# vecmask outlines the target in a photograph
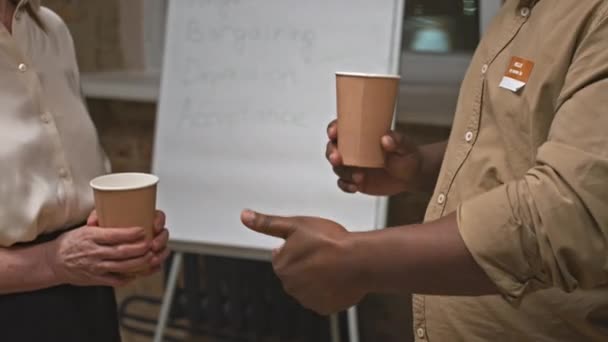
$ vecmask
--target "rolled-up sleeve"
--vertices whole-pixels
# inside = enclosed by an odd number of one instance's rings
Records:
[[[537,151],[535,165],[521,178],[498,187],[460,204],[457,212],[460,232],[473,257],[495,283],[506,298],[516,303],[527,293],[540,289],[556,287],[568,292],[579,288],[589,289],[608,284],[608,45],[608,24],[603,19],[582,41],[576,52],[566,78],[547,140]]]

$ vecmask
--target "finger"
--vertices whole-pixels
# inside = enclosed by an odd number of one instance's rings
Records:
[[[328,142],[327,146],[326,147],[326,158],[330,163],[333,167],[338,167],[342,165],[342,158],[339,152],[336,144],[332,142]]]
[[[310,251],[306,248],[301,248],[302,246],[295,240],[286,240],[285,243],[273,251],[271,260],[273,269],[276,275],[280,278],[292,278],[292,275],[303,274],[309,271],[306,268],[308,264],[308,259],[310,259]]]
[[[166,216],[164,212],[157,209],[154,224],[155,233],[157,234],[161,232],[165,228],[166,222]]]
[[[273,249],[272,252],[272,258],[273,260],[277,258],[281,252],[282,252],[283,248],[284,245],[283,245],[278,248]]]
[[[130,259],[139,257],[143,256],[147,253],[152,250],[152,242],[149,240],[145,240],[134,243],[117,245],[109,246],[101,246],[98,255],[101,259],[108,260],[113,260],[117,261]]]
[[[338,187],[343,191],[347,193],[357,193],[359,190],[358,186],[355,184],[346,182],[341,179],[339,179],[338,182]]]
[[[328,126],[327,129],[327,133],[328,137],[332,142],[336,142],[338,138],[337,124],[337,120],[332,120]]]
[[[307,309],[311,310],[322,316],[326,316],[332,313],[328,311],[327,300],[319,295],[319,292],[309,288],[298,292],[297,299],[300,304]]]
[[[107,273],[129,273],[135,269],[142,268],[149,265],[154,256],[153,252],[149,252],[144,255],[139,257],[134,258],[125,260],[105,260],[99,263],[98,268],[102,274]]]
[[[93,210],[89,216],[86,224],[89,226],[99,226],[98,217],[96,210]]]
[[[263,234],[280,238],[287,239],[296,229],[294,218],[290,218],[266,215],[253,212],[249,210],[244,210],[241,215],[241,220],[243,224],[252,230]]]
[[[365,172],[361,169],[349,167],[340,166],[333,168],[335,174],[343,181],[347,183],[352,183],[356,185],[362,185],[365,180]]]
[[[152,242],[152,244],[151,248],[153,252],[157,253],[163,250],[167,245],[169,238],[169,233],[167,229],[163,229],[154,239]]]
[[[158,253],[154,255],[149,264],[151,268],[160,267],[165,262],[170,255],[171,252],[169,248],[164,248],[163,250]]]
[[[119,228],[109,228],[89,227],[92,234],[92,240],[98,244],[105,245],[114,245],[137,242],[142,240],[146,238],[146,230],[141,227]]]

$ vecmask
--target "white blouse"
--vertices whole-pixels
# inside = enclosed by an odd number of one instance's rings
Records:
[[[13,35],[4,26],[0,26],[0,246],[7,247],[19,242],[31,241],[41,234],[52,232],[84,221],[93,207],[92,193],[88,184],[91,179],[108,171],[109,166],[100,145],[95,128],[89,116],[80,92],[79,75],[72,38],[65,23],[52,11],[40,5],[40,0],[21,0],[13,18]],[[46,30],[41,29],[25,10],[25,6],[31,6],[39,15]]]

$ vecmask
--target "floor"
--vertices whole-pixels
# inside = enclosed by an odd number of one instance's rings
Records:
[[[128,286],[117,290],[117,300],[120,305],[128,298],[132,296],[147,296],[160,299],[163,293],[161,273],[149,277],[140,279]],[[158,317],[160,306],[155,304],[149,304],[137,303],[133,305],[129,305],[129,313],[135,314],[156,321]],[[123,328],[122,331],[123,342],[151,342],[153,338],[140,335]],[[201,337],[189,336],[175,331],[167,330],[167,336],[177,337],[180,341],[195,342],[212,342]],[[155,327],[151,324],[137,324],[130,320],[126,322],[134,326],[151,332]]]

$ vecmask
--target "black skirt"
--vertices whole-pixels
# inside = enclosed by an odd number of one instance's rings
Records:
[[[120,342],[117,308],[113,289],[108,287],[81,287],[69,285],[63,285],[37,291],[5,295],[0,295],[0,341],[5,342]],[[54,234],[41,237],[32,244],[45,242],[55,238],[60,234]]]

